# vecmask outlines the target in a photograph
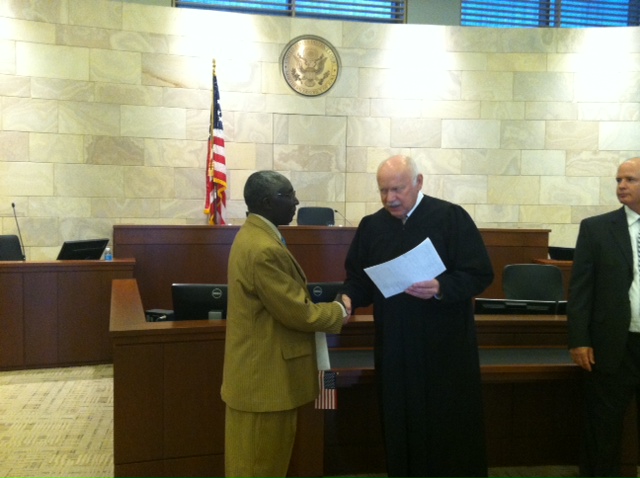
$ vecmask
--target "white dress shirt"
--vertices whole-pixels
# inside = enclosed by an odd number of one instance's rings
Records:
[[[629,235],[633,253],[634,269],[634,276],[633,281],[629,290],[629,296],[631,307],[631,318],[630,331],[640,333],[640,279],[637,238],[640,233],[640,215],[625,206],[625,210],[629,229]]]

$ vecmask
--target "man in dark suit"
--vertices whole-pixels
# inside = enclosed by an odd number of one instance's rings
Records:
[[[569,346],[573,361],[584,369],[585,421],[581,467],[581,476],[620,476],[620,456],[623,421],[626,410],[640,383],[640,279],[638,271],[638,238],[640,227],[640,158],[631,158],[620,165],[616,176],[618,200],[624,207],[608,213],[585,219],[581,223],[575,251],[568,302]]]

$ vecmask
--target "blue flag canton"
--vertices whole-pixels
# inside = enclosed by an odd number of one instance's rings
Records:
[[[222,115],[222,111],[220,103],[220,97],[218,89],[217,79],[214,78],[214,119],[213,117],[214,124],[214,128],[222,131],[223,129]]]
[[[336,389],[337,374],[338,373],[329,371],[325,371],[324,374],[324,388],[327,389]]]

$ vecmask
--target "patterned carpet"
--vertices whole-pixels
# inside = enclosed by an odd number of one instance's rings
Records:
[[[111,365],[0,372],[0,477],[113,477],[113,369]],[[577,469],[573,467],[537,467],[492,468],[489,476],[496,477],[566,477],[577,476]],[[366,476],[386,476],[382,475],[361,475]]]
[[[111,365],[8,372],[0,372],[0,476],[7,477],[113,477],[113,370]]]

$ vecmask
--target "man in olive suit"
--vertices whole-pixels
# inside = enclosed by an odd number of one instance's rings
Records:
[[[221,394],[226,405],[225,426],[225,476],[253,477],[257,476],[286,477],[295,437],[298,408],[316,399],[319,392],[315,332],[338,333],[350,316],[349,300],[315,304],[311,301],[304,272],[287,248],[277,226],[289,224],[294,217],[298,201],[289,179],[274,171],[259,171],[249,177],[243,191],[249,213],[245,223],[240,229],[230,251],[228,273],[228,305],[225,353]]]

